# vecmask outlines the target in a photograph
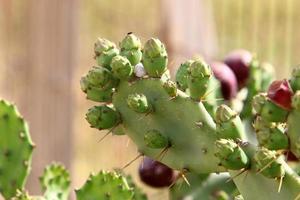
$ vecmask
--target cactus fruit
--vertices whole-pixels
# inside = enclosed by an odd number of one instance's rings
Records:
[[[148,157],[145,157],[141,163],[139,167],[139,175],[141,180],[146,184],[152,187],[160,188],[163,187],[169,187],[175,180],[175,174],[173,170],[167,166],[163,164]]]
[[[228,65],[234,73],[236,77],[238,84],[239,88],[242,88],[246,83],[249,76],[249,66],[251,62],[252,58],[252,54],[251,53],[247,51],[242,49],[238,49],[231,52],[227,55],[225,56],[224,63]]]
[[[159,40],[154,38],[152,38],[145,43],[143,51],[142,62],[148,75],[152,77],[160,77],[166,70],[167,69],[168,57],[164,44]]]
[[[240,169],[247,168],[249,164],[249,159],[241,147],[238,146],[234,141],[225,139],[220,139],[216,141],[216,146],[217,150],[215,155],[220,159],[220,164],[226,168],[232,170],[236,170]]]
[[[142,45],[140,39],[137,37],[132,33],[128,33],[126,37],[120,42],[120,47],[121,49],[119,54],[127,58],[133,66],[139,63],[141,63],[140,62],[142,58],[142,54],[141,49]]]
[[[264,93],[272,79],[272,71],[270,65],[263,65],[248,52],[242,51],[233,52],[225,58],[225,62],[235,74],[239,89],[246,85],[248,92],[241,114],[245,122],[241,120],[239,113],[230,108],[230,104],[226,106],[216,102],[218,91],[211,92],[216,80],[211,68],[205,61],[200,59],[190,60],[181,65],[176,75],[176,85],[172,82],[167,69],[167,54],[163,44],[158,39],[150,39],[144,46],[142,53],[142,64],[137,64],[134,68],[134,75],[128,79],[122,79],[117,84],[113,84],[106,88],[112,89],[112,101],[106,103],[111,112],[103,113],[100,108],[96,113],[92,110],[88,120],[93,127],[103,129],[120,128],[122,134],[128,135],[136,146],[140,154],[160,162],[172,169],[197,174],[222,173],[228,171],[239,192],[233,194],[221,188],[214,191],[211,197],[218,198],[227,198],[226,193],[232,198],[240,193],[245,200],[283,199],[295,199],[300,194],[300,178],[285,161],[283,158],[287,152],[291,152],[300,159],[300,137],[299,133],[300,105],[300,92],[292,91],[286,87],[279,87],[279,91],[284,88],[284,93],[291,94],[291,107],[279,105],[277,99],[282,97],[281,92],[270,87],[269,93]],[[295,72],[290,82],[292,88],[297,88],[298,76]],[[106,69],[111,73],[110,80],[120,80],[117,74],[111,72],[112,65]],[[254,119],[254,129],[246,125]]]
[[[69,174],[66,170],[63,165],[54,163],[54,164],[47,166],[44,170],[43,176],[40,177],[40,183],[41,183],[44,194],[45,199],[48,200],[67,200],[69,195],[70,185],[70,178]]]
[[[269,88],[267,94],[268,98],[274,103],[284,109],[289,110],[291,109],[291,102],[293,94],[292,88],[291,90],[288,80],[279,80],[272,82],[272,83]]]
[[[31,160],[33,150],[34,146],[31,140],[27,124],[17,110],[15,106],[4,100],[0,100],[0,155],[0,193],[7,199],[12,198],[16,193],[18,189],[21,190],[24,185],[30,170]]]
[[[123,79],[129,79],[133,72],[133,67],[130,62],[126,57],[119,56],[115,56],[112,60],[111,65],[112,69],[112,73],[118,78],[122,80]]]
[[[98,38],[94,45],[95,57],[98,65],[106,68],[110,68],[111,61],[113,57],[119,54],[119,50],[117,49],[115,44],[110,41],[106,39],[100,38]]]
[[[237,95],[238,87],[236,78],[233,72],[226,64],[219,62],[213,62],[209,65],[211,66],[215,77],[220,81],[221,85],[221,89],[223,98],[226,100],[230,100],[234,98]]]
[[[77,200],[88,200],[101,199],[120,200],[118,199],[127,200],[132,200],[134,196],[134,188],[130,187],[125,177],[116,172],[112,172],[100,171],[98,174],[94,175],[90,175],[89,179],[86,182],[80,189],[76,190],[76,192]]]
[[[100,130],[103,129],[107,129],[112,128],[117,125],[120,121],[120,117],[118,113],[119,112],[117,112],[111,108],[105,105],[101,106],[95,106],[89,109],[87,115],[86,113],[86,118],[89,123],[90,123],[91,127],[96,128]]]

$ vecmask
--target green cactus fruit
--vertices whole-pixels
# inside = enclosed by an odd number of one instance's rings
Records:
[[[197,60],[195,60],[191,65],[189,69],[188,84],[189,89],[191,98],[199,101],[207,92],[209,85],[209,81],[212,75],[212,72],[209,66],[203,61],[199,59]]]
[[[111,62],[114,57],[118,55],[119,55],[119,50],[115,48],[114,48],[112,49],[111,49],[107,51],[102,52],[102,54],[100,54],[100,55],[96,57],[96,61],[98,65],[104,67],[108,69],[111,69]]]
[[[120,116],[118,112],[111,108],[105,105],[101,106],[95,106],[89,109],[86,115],[86,120],[90,123],[91,127],[96,128],[100,130],[104,129],[108,129],[114,127],[118,124],[120,123]]]
[[[112,88],[105,90],[102,89],[98,87],[96,87],[90,84],[87,78],[87,76],[85,76],[81,78],[80,83],[82,91],[87,94],[86,95],[87,99],[92,100],[90,101],[101,102],[111,102],[112,100],[113,89]]]
[[[153,38],[152,38],[146,42],[144,46],[143,53],[142,62],[147,73],[150,77],[161,77],[162,74],[167,70],[168,56],[164,45],[160,40]]]
[[[177,90],[176,83],[168,79],[169,80],[166,80],[163,84],[163,86],[166,91],[170,97],[176,97],[177,95]]]
[[[276,151],[272,151],[267,149],[263,147],[260,147],[256,152],[253,159],[254,159],[254,166],[257,171],[263,173],[261,174],[268,178],[279,178],[283,177],[285,172],[283,166],[282,168],[282,164],[277,161]]]
[[[185,91],[188,87],[188,72],[191,65],[194,61],[193,60],[189,60],[181,64],[176,73],[176,81],[177,85],[180,90]]]
[[[290,140],[290,148],[293,154],[299,159],[300,157],[300,131],[299,133],[300,127],[300,122],[299,124],[300,116],[300,91],[297,91],[294,95],[292,99],[292,108],[293,108],[288,117],[287,123],[288,125],[288,129],[287,134]]]
[[[121,55],[127,58],[133,66],[139,63],[141,63],[140,62],[142,58],[141,45],[142,47],[140,39],[137,37],[132,33],[128,33],[124,39],[120,42],[120,49],[121,47],[120,55]]]
[[[218,107],[216,111],[215,122],[216,120],[216,129],[219,138],[230,139],[235,139],[239,138],[242,139],[246,139],[245,137],[244,128],[241,120],[236,112],[226,105],[223,104]]]
[[[107,90],[117,86],[117,81],[113,76],[111,72],[105,68],[101,67],[92,67],[92,68],[85,77],[85,78],[82,79],[81,88],[82,86],[83,91],[90,87],[91,86],[99,88],[102,90]]]
[[[262,117],[265,121],[272,122],[285,122],[288,114],[288,111],[285,110],[275,104],[269,100],[265,93],[261,93],[255,96],[254,97],[252,103],[253,108],[258,115]]]
[[[78,200],[96,200],[101,199],[106,200],[104,199],[111,200],[132,200],[134,196],[134,192],[133,188],[130,187],[126,179],[126,178],[115,172],[110,172],[100,171],[98,174],[94,175],[90,175],[89,179],[86,182],[83,186],[83,187],[78,190],[75,191]]]
[[[15,196],[18,189],[21,190],[25,183],[30,170],[32,153],[34,146],[31,140],[27,124],[24,120],[20,115],[15,106],[4,100],[0,100],[0,156],[0,192],[4,198],[9,199]]]
[[[154,148],[157,149],[161,148],[165,148],[169,146],[169,143],[168,138],[163,135],[160,131],[156,130],[149,130],[144,136],[144,141],[146,146],[150,148]]]
[[[42,177],[40,177],[40,183],[41,183],[44,194],[45,199],[48,200],[67,200],[69,195],[70,189],[70,176],[68,172],[64,167],[64,166],[60,164],[55,163],[48,166],[44,169],[44,172]]]
[[[228,169],[233,170],[237,170],[245,168],[247,168],[249,164],[249,159],[248,157],[242,149],[232,140],[224,139],[220,139],[216,141],[216,151],[215,155],[219,158],[220,162],[221,165]]]
[[[296,67],[298,68],[293,69],[292,74],[292,76],[290,80],[290,85],[294,92],[297,92],[295,91],[300,90],[300,67]]]
[[[112,72],[114,76],[122,80],[126,80],[130,78],[133,72],[133,67],[130,62],[126,57],[120,56],[118,55],[113,58],[111,64]]]
[[[112,42],[106,39],[102,38],[97,38],[96,43],[95,41],[94,48],[95,54],[96,56],[100,55],[104,52],[114,48],[117,46]]]
[[[265,147],[270,150],[275,150],[286,149],[289,147],[289,143],[287,135],[285,133],[285,129],[283,125],[284,124],[278,124],[271,122],[267,122],[263,120],[264,119],[258,116],[255,120],[254,124],[253,124],[257,137],[258,141],[260,145]]]
[[[119,54],[119,50],[117,49],[115,44],[110,41],[106,39],[100,38],[98,38],[96,42],[94,47],[95,55],[96,60],[98,65],[106,68],[110,69],[110,64],[113,57]]]
[[[128,95],[127,99],[127,103],[128,107],[136,112],[141,113],[146,113],[151,112],[152,108],[151,104],[149,104],[149,103],[146,96],[144,94],[140,94],[134,93],[136,94],[132,94]]]

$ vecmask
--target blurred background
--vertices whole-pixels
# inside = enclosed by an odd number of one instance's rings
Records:
[[[29,179],[27,187],[32,194],[40,193],[37,178],[42,172],[43,168],[52,161],[63,162],[72,173],[73,188],[81,187],[90,172],[102,169],[111,169],[123,166],[137,155],[136,148],[126,136],[109,136],[102,143],[97,142],[104,133],[90,129],[85,119],[85,111],[94,104],[84,99],[85,95],[81,92],[79,84],[80,77],[95,63],[93,49],[94,41],[100,36],[116,42],[121,40],[128,32],[133,32],[144,41],[150,37],[159,37],[167,46],[170,57],[169,67],[173,72],[178,67],[180,62],[191,57],[195,54],[203,55],[207,59],[221,60],[226,53],[237,48],[245,48],[256,54],[259,59],[270,62],[275,66],[278,78],[287,77],[293,67],[300,63],[300,15],[297,9],[300,5],[300,1],[292,0],[281,1],[277,0],[174,0],[91,0],[87,1],[79,0],[0,0],[0,97],[15,102],[29,123],[33,139],[37,146],[33,159],[33,169]],[[148,187],[143,186],[151,199],[167,199],[167,192],[163,190],[153,190]],[[125,171],[133,175],[136,181],[139,181],[137,174],[138,160],[128,167]]]

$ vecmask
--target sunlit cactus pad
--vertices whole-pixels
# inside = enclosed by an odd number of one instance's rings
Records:
[[[14,105],[7,102],[8,101],[0,100],[0,193],[7,199],[11,198],[16,195],[18,188],[20,191],[23,187],[30,170],[31,159],[32,153],[34,146],[31,140],[27,124],[19,113]]]

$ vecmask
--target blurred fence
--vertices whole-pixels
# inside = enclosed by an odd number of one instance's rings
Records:
[[[211,59],[220,59],[229,51],[235,48],[245,48],[257,53],[260,59],[269,61],[274,64],[279,78],[286,77],[291,68],[300,62],[298,54],[300,50],[300,14],[296,13],[300,5],[300,1],[292,0],[281,1],[275,0],[254,0],[250,1],[242,0],[166,0],[162,1],[156,0],[92,0],[86,1],[62,0],[31,0],[27,1],[7,0],[0,0],[0,96],[16,102],[19,106],[21,111],[29,121],[34,141],[38,144],[34,157],[34,171],[30,179],[30,191],[37,191],[37,178],[44,166],[52,160],[63,161],[73,172],[74,187],[79,187],[87,177],[89,172],[101,169],[109,169],[122,166],[136,155],[136,150],[126,137],[110,137],[100,144],[96,142],[102,134],[95,130],[91,130],[84,120],[85,111],[93,104],[85,100],[79,88],[79,78],[94,64],[93,55],[93,42],[99,35],[118,42],[128,32],[132,31],[141,37],[143,41],[152,36],[161,37],[167,44],[170,54],[170,67],[175,69],[179,62],[190,57],[195,53],[199,53]],[[163,198],[164,192],[148,191],[154,199]],[[138,161],[126,170],[135,174]]]

